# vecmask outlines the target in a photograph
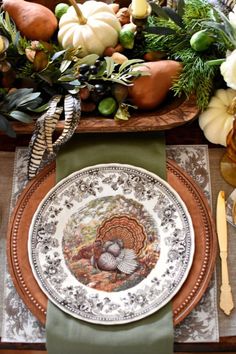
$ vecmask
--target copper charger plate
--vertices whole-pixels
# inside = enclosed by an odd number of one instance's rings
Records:
[[[191,216],[195,233],[195,253],[191,269],[186,281],[172,301],[173,307],[173,317],[174,325],[179,324],[192,310],[200,300],[208,285],[214,268],[217,250],[217,241],[214,223],[208,203],[203,193],[191,177],[187,174],[171,160],[167,160],[167,179],[169,183],[179,194],[185,203]],[[40,322],[46,324],[46,319],[47,303],[48,299],[39,287],[34,277],[29,263],[27,241],[28,243],[28,233],[32,218],[41,200],[55,184],[55,164],[51,164],[45,168],[31,181],[27,185],[21,195],[13,212],[9,226],[7,249],[9,269],[15,286],[20,296],[27,306]]]

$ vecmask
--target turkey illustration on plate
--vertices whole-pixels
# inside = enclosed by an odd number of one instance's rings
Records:
[[[139,202],[123,196],[119,195],[117,196],[100,198],[87,205],[76,213],[72,215],[65,228],[63,241],[64,247],[64,254],[68,267],[78,280],[85,285],[98,290],[111,291],[118,291],[126,289],[137,284],[151,272],[159,257],[159,244],[155,221]],[[128,206],[129,215],[123,214]],[[99,213],[103,209],[103,214]],[[142,215],[142,225],[140,221]]]

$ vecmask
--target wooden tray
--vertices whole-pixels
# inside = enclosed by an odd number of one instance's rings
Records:
[[[207,200],[200,189],[192,179],[180,168],[173,161],[167,160],[167,173],[168,181],[173,188],[179,193],[186,205],[191,215],[195,233],[195,253],[193,263],[187,279],[178,293],[173,300],[173,319],[175,325],[181,322],[191,311],[197,304],[206,290],[214,268],[217,250],[217,241],[214,224],[208,204]],[[25,303],[39,321],[45,324],[46,320],[47,298],[39,287],[33,275],[29,263],[27,245],[29,228],[31,223],[32,218],[41,200],[55,184],[55,164],[51,164],[39,173],[36,178],[30,181],[22,193],[15,208],[9,225],[8,236],[7,249],[9,269],[15,286],[19,294]]]
[[[77,133],[102,132],[127,132],[148,131],[167,130],[184,124],[193,120],[198,116],[199,110],[196,105],[196,101],[194,96],[190,96],[188,99],[180,98],[169,98],[155,110],[151,111],[141,111],[133,112],[129,120],[127,121],[118,121],[111,118],[104,118],[93,115],[83,115],[76,130]],[[17,134],[31,134],[35,128],[35,123],[28,124],[24,124],[20,122],[12,122],[12,127]],[[64,121],[59,121],[56,128],[56,132],[61,132],[64,125]]]

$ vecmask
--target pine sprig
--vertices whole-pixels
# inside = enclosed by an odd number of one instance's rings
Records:
[[[191,46],[190,41],[193,34],[203,29],[207,28],[205,23],[215,23],[219,26],[218,20],[220,20],[219,11],[214,10],[207,0],[185,0],[182,15],[182,22],[183,26],[179,26],[177,22],[173,18],[162,16],[154,15],[149,18],[148,27],[156,26],[157,28],[161,27],[164,29],[174,30],[176,33],[168,33],[168,30],[165,35],[160,31],[156,34],[145,32],[145,39],[146,51],[162,51],[166,53],[166,58],[176,60],[182,62],[183,66],[183,70],[178,80],[174,84],[173,89],[176,95],[184,94],[188,96],[192,93],[196,93],[197,104],[200,109],[205,109],[211,96],[214,84],[214,80],[219,70],[218,66],[211,66],[207,64],[207,61],[218,58],[223,58],[227,50],[231,48],[224,31],[220,31],[212,26],[208,28],[209,32],[216,40],[207,51],[201,52],[194,51]]]
[[[212,7],[208,1],[204,0],[185,0],[185,5],[183,17],[183,21],[186,30],[192,32],[193,30],[193,26],[195,27],[199,20],[202,19],[211,19],[212,17]],[[195,28],[194,31],[198,30],[201,28]]]
[[[185,63],[184,67],[179,79],[174,84],[172,88],[176,95],[180,95],[184,93],[187,96],[195,92],[197,99],[197,104],[203,111],[207,106],[213,89],[214,83],[214,79],[218,71],[218,68],[214,66],[209,66],[204,59],[190,48],[178,52],[178,50],[175,55],[183,62]]]

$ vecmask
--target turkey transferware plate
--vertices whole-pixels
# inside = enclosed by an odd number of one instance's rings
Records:
[[[54,304],[67,313],[84,321],[106,325],[127,323],[141,319],[157,311],[173,298],[186,279],[192,263],[194,252],[194,233],[191,218],[183,201],[170,185],[151,172],[130,165],[116,164],[102,164],[85,168],[70,175],[58,183],[43,199],[34,215],[29,231],[28,252],[33,273],[41,289]]]

